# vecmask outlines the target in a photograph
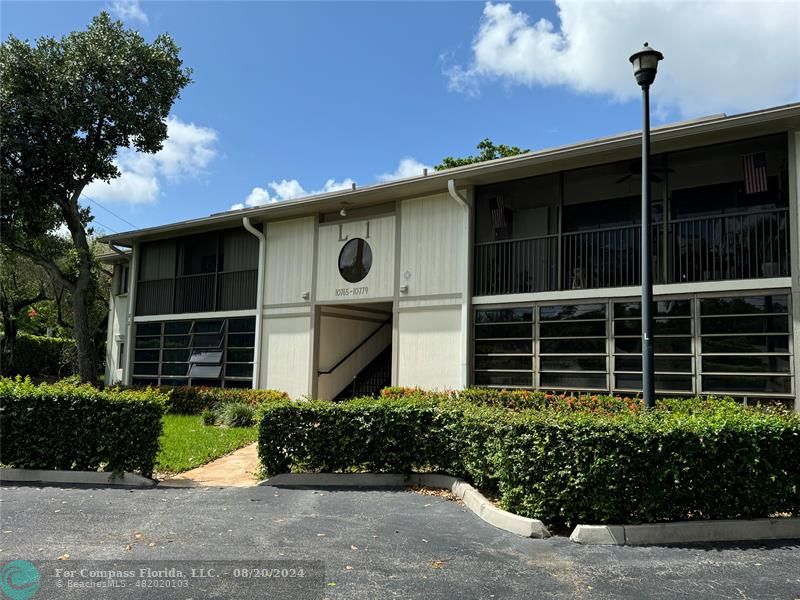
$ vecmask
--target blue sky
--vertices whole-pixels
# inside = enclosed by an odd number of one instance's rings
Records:
[[[250,206],[356,182],[363,186],[393,175],[412,174],[448,155],[470,154],[482,138],[537,149],[638,128],[640,118],[638,95],[627,58],[647,38],[667,56],[653,90],[657,123],[725,111],[732,113],[800,99],[800,83],[796,67],[800,46],[791,22],[798,23],[798,4],[720,3],[690,14],[700,23],[686,25],[689,3],[659,3],[670,10],[655,15],[642,3],[580,5],[574,1],[486,4],[479,2],[292,2],[2,2],[2,35],[33,39],[46,35],[58,37],[85,25],[104,8],[149,39],[168,31],[182,48],[183,61],[194,70],[193,81],[173,107],[168,148],[158,157],[119,156],[124,181],[91,186],[91,198],[140,228],[210,214],[250,200]],[[108,232],[130,229],[130,225],[98,207],[96,218]],[[709,78],[709,66],[697,57],[708,53],[725,71]],[[765,73],[764,63],[779,66],[786,59],[789,76]],[[720,45],[733,50],[720,56]],[[690,40],[703,35],[703,45]]]

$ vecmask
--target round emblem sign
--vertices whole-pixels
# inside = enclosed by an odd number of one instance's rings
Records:
[[[372,251],[370,246],[367,241],[361,238],[355,238],[348,241],[342,248],[339,256],[338,263],[339,272],[344,279],[351,283],[356,283],[364,279],[369,272],[372,265]]]

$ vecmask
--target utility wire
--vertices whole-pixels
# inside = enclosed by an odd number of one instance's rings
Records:
[[[98,201],[92,198],[85,194],[81,195],[90,201],[107,212],[121,221],[129,225],[134,228],[138,228],[138,226],[125,219],[106,207]]]
[[[106,229],[113,233],[119,233],[118,231],[100,222],[95,218],[93,221],[95,224],[99,225],[105,229]]]

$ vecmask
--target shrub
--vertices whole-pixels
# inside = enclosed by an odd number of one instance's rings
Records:
[[[20,332],[16,338],[14,364],[16,373],[23,376],[40,377],[56,377],[74,374],[74,368],[72,363],[69,359],[75,348],[75,343],[73,339],[38,336]]]
[[[284,392],[272,390],[259,390],[235,388],[199,387],[163,387],[159,390],[168,395],[167,412],[175,414],[200,414],[206,409],[212,409],[220,405],[233,402],[245,404],[257,409],[266,404],[287,399],[288,395]]]
[[[212,426],[216,424],[217,418],[217,412],[210,408],[206,408],[201,412],[201,416],[203,424],[207,426]]]
[[[638,406],[588,399],[567,407],[561,398],[535,410],[510,410],[462,396],[442,398],[441,394],[410,393],[344,402],[278,403],[265,407],[260,425],[259,453],[267,474],[299,470],[326,471],[387,471],[438,470],[468,479],[484,491],[496,495],[501,506],[518,514],[538,518],[555,527],[578,523],[625,523],[673,520],[765,517],[776,512],[800,512],[800,417],[746,408],[728,399],[665,402],[653,411],[641,411]]]
[[[137,471],[148,477],[152,472],[158,450],[162,416],[166,398],[152,389],[138,390],[99,390],[90,386],[64,383],[33,385],[30,380],[0,378],[0,435],[2,442],[0,462],[16,468],[121,471]]]
[[[458,391],[425,391],[418,388],[388,387],[381,390],[381,397],[386,399],[409,398],[423,398],[439,402],[460,401],[475,405],[500,407],[515,411],[548,409],[559,412],[586,411],[600,413],[640,412],[644,407],[641,399],[609,395],[587,395],[557,394],[540,391],[495,389],[489,388],[469,388]]]
[[[254,423],[256,410],[251,406],[247,404],[236,402],[230,402],[220,406],[219,411],[219,419],[223,425],[230,427],[251,427]]]

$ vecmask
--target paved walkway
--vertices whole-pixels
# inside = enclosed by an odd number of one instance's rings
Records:
[[[185,472],[160,482],[159,487],[246,487],[255,486],[258,482],[256,475],[259,468],[257,450],[257,444],[253,443],[200,467]]]

